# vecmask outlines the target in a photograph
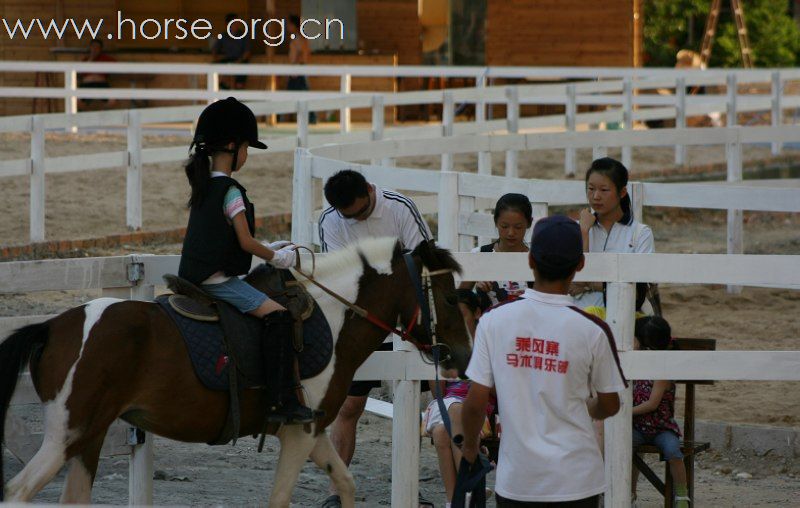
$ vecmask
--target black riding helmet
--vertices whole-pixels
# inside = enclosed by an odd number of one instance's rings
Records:
[[[233,97],[217,101],[206,107],[200,115],[190,149],[195,146],[196,151],[210,155],[214,151],[222,151],[234,154],[233,168],[235,168],[239,147],[244,141],[248,142],[250,147],[261,149],[266,149],[267,145],[258,140],[258,129],[255,116],[248,106]],[[224,146],[231,142],[235,142],[235,148],[231,151]]]

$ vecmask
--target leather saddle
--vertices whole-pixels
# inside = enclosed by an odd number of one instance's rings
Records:
[[[288,270],[277,270],[267,264],[257,267],[252,274],[263,278],[266,282],[266,286],[261,288],[270,298],[279,302],[289,311],[295,322],[294,345],[298,353],[303,351],[303,322],[309,319],[315,311],[315,301],[305,289],[291,274]],[[190,319],[208,322],[215,322],[220,320],[219,311],[213,299],[199,287],[184,279],[172,274],[165,274],[163,278],[168,287],[174,294],[169,297],[169,304],[177,313]]]
[[[215,300],[198,286],[173,274],[167,274],[162,277],[173,294],[158,297],[157,301],[179,315],[173,317],[187,344],[196,372],[208,388],[229,390],[231,401],[227,423],[218,439],[213,444],[225,444],[238,436],[239,420],[238,391],[243,388],[264,387],[264,375],[261,360],[261,321],[251,316],[243,314],[225,302]],[[297,282],[289,270],[278,270],[267,264],[262,264],[253,270],[249,276],[259,281],[258,287],[275,301],[286,307],[294,319],[293,342],[298,355],[296,368],[301,379],[313,377],[323,370],[332,357],[333,343],[331,331],[323,312],[303,286]],[[202,334],[192,337],[198,329],[221,336],[211,348],[221,349],[219,354],[209,354],[195,344]]]

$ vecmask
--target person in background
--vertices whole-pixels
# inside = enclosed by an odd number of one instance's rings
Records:
[[[448,433],[441,415],[438,401],[434,399],[429,404],[423,417],[423,423],[426,434],[430,436],[436,451],[439,464],[440,473],[445,489],[446,499],[445,508],[450,508],[455,488],[457,468],[461,460],[461,451]],[[459,381],[439,381],[439,391],[442,395],[442,401],[448,413],[450,419],[452,436],[462,434],[461,415],[462,404],[468,392],[469,386],[469,380]],[[483,310],[475,293],[468,290],[459,290],[459,303],[470,333],[474,336],[475,328]],[[482,435],[487,432],[491,434],[491,427],[488,419],[493,415],[495,407],[494,399],[486,407],[487,420],[482,431]]]
[[[688,496],[687,477],[680,444],[680,430],[674,418],[674,406],[676,395],[676,384],[670,380],[634,380],[633,385],[633,423],[632,436],[634,448],[641,445],[650,444],[657,446],[663,458],[669,465],[674,487],[675,497],[673,506],[677,508],[689,508],[691,500]],[[645,316],[637,319],[635,325],[634,350],[665,350],[672,349],[671,329],[667,321],[657,316]],[[638,470],[633,467],[632,498],[635,502]]]
[[[225,18],[226,30],[222,30],[222,37],[216,40],[212,48],[212,61],[215,63],[224,63],[229,64],[250,62],[251,54],[250,41],[248,37],[241,37],[244,33],[244,28],[241,22],[230,23],[238,18],[237,13],[228,13]],[[233,89],[238,90],[244,89],[247,79],[247,75],[237,75],[233,77]],[[225,89],[231,89],[230,76],[226,76],[227,83],[224,83],[220,86]],[[230,30],[231,34],[227,32]]]
[[[396,237],[403,248],[412,250],[424,241],[430,241],[432,236],[428,226],[413,201],[400,193],[382,189],[368,182],[361,173],[349,169],[337,172],[328,179],[324,186],[325,199],[331,206],[324,210],[319,218],[318,229],[322,253],[341,249],[362,239],[380,237]],[[355,452],[357,424],[364,411],[370,391],[382,384],[378,381],[354,381],[350,388],[347,397],[331,427],[330,437],[335,449],[345,463],[349,465]],[[332,493],[321,506],[327,508],[342,506],[340,496]],[[379,350],[393,350],[391,341],[381,344]]]
[[[531,226],[533,221],[531,204],[528,198],[524,195],[516,193],[508,193],[499,198],[494,209],[494,222],[498,232],[498,238],[489,244],[474,248],[471,252],[528,252],[528,247],[524,239],[527,231]],[[495,305],[511,298],[516,298],[523,293],[528,284],[524,281],[464,281],[459,284],[459,289],[476,290],[484,306]]]
[[[639,253],[654,253],[653,233],[649,227],[635,220],[630,197],[627,190],[628,171],[622,163],[614,159],[606,157],[593,161],[585,176],[587,199],[590,208],[585,208],[580,211],[580,225],[584,252]],[[574,284],[570,287],[570,294],[574,296],[576,305],[581,308],[592,306],[605,306],[604,300],[605,284],[600,282],[585,282]]]
[[[82,88],[109,88],[108,74],[99,72],[91,72],[78,74],[78,85]],[[94,39],[90,42],[88,55],[81,60],[84,62],[116,62],[117,60],[112,56],[104,52],[103,47],[103,41],[99,39]],[[108,107],[113,107],[117,102],[113,99],[79,99],[79,106],[82,108],[95,104],[102,104]]]

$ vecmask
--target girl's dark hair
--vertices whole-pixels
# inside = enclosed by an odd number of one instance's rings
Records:
[[[196,147],[189,159],[184,166],[185,172],[191,186],[191,195],[187,205],[189,207],[201,204],[206,194],[211,175],[210,154],[204,146],[202,147]]]
[[[527,196],[517,193],[507,193],[499,198],[494,209],[494,222],[497,223],[502,212],[507,211],[514,211],[523,215],[527,222],[528,227],[530,227],[533,221],[532,212],[532,206]]]
[[[479,310],[483,311],[484,309],[477,294],[473,291],[468,289],[457,289],[458,299],[459,303],[466,305],[473,314]]]
[[[585,176],[586,183],[592,173],[599,173],[607,177],[613,182],[618,193],[627,185],[629,172],[625,166],[620,162],[607,156],[593,161]],[[626,215],[632,217],[632,209],[630,195],[626,194],[621,200],[620,204],[623,211]]]
[[[642,349],[657,350],[664,350],[671,349],[671,330],[670,326],[666,320],[659,316],[645,316],[636,320],[634,334],[639,341]]]

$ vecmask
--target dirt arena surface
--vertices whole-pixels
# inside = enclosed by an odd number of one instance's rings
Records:
[[[727,295],[723,286],[670,286],[661,286],[665,312],[676,336],[716,338],[719,350],[798,350],[800,334],[800,291],[746,287],[741,295]],[[235,448],[179,444],[159,439],[156,445],[156,463],[155,502],[161,505],[263,505],[274,471],[275,441],[267,453],[257,455],[254,440],[244,439]],[[800,460],[713,452],[698,457],[697,506],[797,506],[800,501]],[[48,240],[84,238],[125,232],[125,170],[117,169],[47,176],[46,232]],[[720,382],[697,388],[697,419],[742,423],[753,423],[787,427],[800,426],[800,391],[795,383],[765,382]],[[725,252],[725,212],[646,208],[644,221],[653,228],[658,252],[717,253]],[[353,471],[356,477],[359,506],[389,505],[390,496],[391,458],[391,423],[373,416],[362,421]],[[144,167],[144,230],[156,230],[184,226],[188,217],[185,203],[189,189],[179,163]],[[247,188],[259,215],[291,209],[291,153],[253,157],[238,177]],[[790,214],[745,213],[745,253],[800,254],[800,217]],[[4,178],[0,193],[0,246],[26,243],[28,232],[28,177]],[[99,292],[69,292],[0,296],[0,316],[56,313],[99,296]],[[48,155],[67,155],[124,149],[124,137],[98,134],[79,138],[60,134],[47,134]],[[102,461],[93,499],[95,503],[123,504],[127,503],[127,459],[119,458]],[[563,178],[563,151],[520,153],[520,177]],[[424,438],[420,474],[422,495],[443,506],[443,494],[433,448]],[[302,474],[293,499],[297,506],[312,506],[326,496],[326,479],[311,463]],[[673,150],[663,149],[634,150],[633,171],[672,168]],[[74,252],[74,256],[102,256],[143,252],[179,254],[180,245],[166,244],[141,247]],[[26,158],[30,143],[26,135],[0,135],[0,154],[3,159]],[[710,164],[724,160],[723,147],[690,148],[690,164]],[[438,156],[398,159],[397,165],[438,169]],[[656,491],[641,482],[639,506],[659,506]],[[767,147],[745,147],[745,164],[769,156]],[[186,138],[146,138],[145,147],[178,145]],[[56,502],[61,484],[57,481],[36,498],[41,502]],[[475,171],[476,157],[457,156],[456,169]],[[6,454],[6,479],[19,470],[19,464]],[[587,166],[591,158],[590,150],[578,152],[578,168]],[[493,157],[494,174],[502,174],[503,157],[499,153]],[[752,479],[736,478],[739,473],[751,473]]]

